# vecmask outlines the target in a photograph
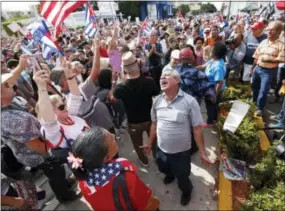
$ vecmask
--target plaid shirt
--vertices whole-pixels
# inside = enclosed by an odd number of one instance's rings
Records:
[[[180,75],[181,79],[181,83],[180,87],[183,91],[192,96],[196,99],[199,104],[200,104],[202,96],[203,97],[207,99],[211,99],[216,97],[215,85],[209,82],[207,77],[205,73],[201,71],[198,70],[190,65],[186,64],[188,65],[179,65],[176,67],[176,71],[178,71]]]

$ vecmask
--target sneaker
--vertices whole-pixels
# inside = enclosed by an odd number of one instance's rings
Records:
[[[185,206],[188,205],[191,199],[191,193],[189,194],[182,194],[181,199],[181,205]]]
[[[276,115],[271,115],[270,118],[272,120],[280,121],[281,120],[281,116],[278,114]]]
[[[148,167],[149,163],[147,158],[144,162],[143,160],[139,159],[140,164],[145,167]]]
[[[257,110],[254,115],[259,117],[262,116],[263,113],[262,110]]]
[[[205,123],[202,124],[202,127],[205,128],[212,128],[214,125],[214,123],[210,124],[205,122]]]
[[[165,176],[163,180],[163,181],[165,185],[170,184],[174,181],[175,177],[173,177]]]
[[[285,124],[280,122],[277,123],[268,125],[270,126],[268,127],[276,128],[280,128],[281,129],[285,128]]]

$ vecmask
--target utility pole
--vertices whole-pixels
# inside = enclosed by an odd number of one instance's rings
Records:
[[[232,1],[230,0],[229,3],[228,11],[227,18],[229,20],[231,9],[231,5]]]

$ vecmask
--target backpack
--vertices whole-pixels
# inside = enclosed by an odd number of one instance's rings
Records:
[[[10,147],[5,144],[2,144],[1,149],[1,172],[9,177],[13,178],[13,179],[17,180],[21,179],[19,177],[20,174],[18,173],[21,172],[24,167],[24,165],[19,162],[18,161]]]

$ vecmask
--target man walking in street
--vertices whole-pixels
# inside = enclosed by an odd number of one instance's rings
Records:
[[[136,57],[130,51],[122,55],[123,72],[125,71],[127,80],[123,82],[116,85],[113,92],[113,97],[116,99],[120,99],[124,104],[127,116],[129,128],[129,133],[131,137],[134,148],[142,165],[147,167],[148,163],[148,158],[144,155],[143,151],[140,147],[143,143],[143,132],[145,131],[149,133],[151,122],[151,118],[150,113],[152,105],[152,97],[158,95],[159,91],[157,86],[155,82],[152,78],[148,78],[141,75],[138,63]],[[155,154],[155,143],[153,146],[153,151]],[[111,83],[115,84],[116,80]]]
[[[190,153],[191,147],[191,130],[193,129],[194,136],[198,146],[202,162],[210,165],[211,161],[207,157],[205,153],[204,137],[203,136],[202,127],[203,121],[199,106],[196,99],[179,89],[180,77],[179,73],[176,71],[165,71],[162,75],[160,82],[163,93],[158,96],[155,100],[151,112],[152,124],[148,144],[140,147],[144,148],[146,153],[149,153],[157,135],[157,163],[160,171],[165,174],[164,183],[169,185],[176,177],[179,187],[182,192],[181,200],[181,204],[185,206],[191,201],[191,194],[193,187],[192,183],[189,178],[191,170],[191,157]]]

